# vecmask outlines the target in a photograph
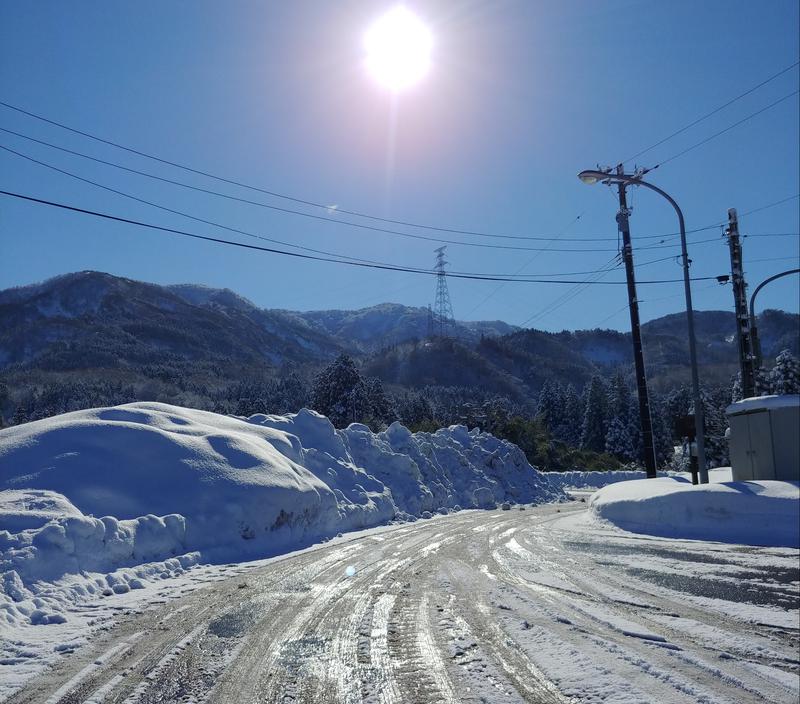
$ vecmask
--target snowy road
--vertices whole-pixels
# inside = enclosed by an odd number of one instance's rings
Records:
[[[798,562],[796,550],[751,548],[637,537],[588,524],[583,503],[508,511],[471,511],[387,530],[346,536],[313,550],[255,566],[236,576],[134,614],[129,614],[12,697],[10,702],[244,702],[623,702],[797,702],[798,689]]]

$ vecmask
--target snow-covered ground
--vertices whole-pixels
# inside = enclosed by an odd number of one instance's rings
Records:
[[[548,472],[546,475],[551,484],[566,490],[578,490],[592,493],[594,489],[599,489],[608,485],[620,482],[637,480],[646,478],[646,472],[642,470],[615,470],[605,471],[589,470],[585,471],[575,470],[562,472]],[[731,481],[731,467],[726,467],[709,469],[709,482]],[[691,475],[686,472],[666,472],[658,471],[658,477],[684,477],[691,482]]]
[[[745,692],[779,693],[777,701],[794,701],[789,679],[798,667],[784,652],[784,633],[797,640],[797,550],[759,550],[632,535],[611,525],[656,535],[747,542],[734,513],[747,515],[748,535],[771,536],[772,544],[793,546],[788,520],[797,528],[798,485],[729,484],[729,470],[714,470],[710,487],[692,487],[684,477],[631,481],[644,473],[611,472],[538,473],[514,445],[460,426],[414,435],[397,423],[377,435],[359,424],[340,431],[316,413],[235,418],[152,402],[72,413],[0,431],[0,701],[22,685],[45,688],[41,701],[101,701],[113,691],[115,700],[150,701],[149,688],[163,685],[188,652],[205,665],[185,692],[199,702],[210,692],[236,693],[214,683],[229,666],[257,683],[255,667],[289,668],[294,688],[300,667],[281,648],[324,651],[339,673],[321,701],[348,701],[329,692],[383,691],[383,701],[430,701],[434,693],[448,701],[503,695],[503,700],[526,699],[531,682],[547,693],[540,701],[564,701],[562,693],[591,701],[750,701],[715,696],[733,681],[746,683]],[[567,486],[592,488],[609,483],[577,517],[559,517]],[[347,618],[329,644],[317,638],[312,614],[324,604]],[[421,678],[403,669],[416,648],[421,662],[431,661],[429,692],[403,689]],[[709,664],[708,652],[733,637],[736,664]],[[690,585],[687,611],[676,596],[666,607],[648,581],[680,591]],[[727,614],[737,609],[725,631],[702,619],[701,613]],[[773,596],[756,599],[733,588],[747,580]],[[654,647],[667,650],[650,669],[637,669]],[[400,646],[392,633],[412,625],[420,630]],[[249,575],[264,575],[263,591],[248,596]],[[766,624],[779,631],[754,636],[742,623]],[[687,622],[678,629],[660,619],[671,609]],[[665,698],[641,699],[653,677]],[[232,637],[214,624],[238,613]],[[547,503],[551,519],[539,520],[530,505]],[[492,508],[508,501],[513,512],[461,511],[470,508]],[[604,566],[609,559],[628,576],[618,581]],[[53,673],[31,685],[31,678],[50,664]],[[669,673],[672,666],[700,669],[693,675]],[[426,586],[408,605],[415,579]],[[698,557],[706,550],[723,556],[706,561]],[[281,695],[279,676],[266,689]],[[362,653],[363,639],[378,639]],[[652,528],[654,513],[665,529]],[[268,586],[279,572],[282,586]],[[246,637],[255,655],[242,650]],[[596,631],[604,623],[614,636]],[[641,641],[631,651],[627,637]],[[203,656],[191,650],[201,640]],[[770,587],[772,574],[785,575]],[[358,583],[365,594],[350,594]],[[318,684],[319,670],[307,674]]]
[[[55,656],[54,667],[31,680],[10,702],[224,702],[289,701],[322,703],[536,702],[558,704],[574,701],[613,704],[756,703],[795,704],[798,696],[798,550],[783,548],[757,548],[635,535],[595,522],[580,502],[505,511],[470,511],[356,533],[283,557],[231,566],[194,567],[181,577],[126,594],[107,597],[92,611],[77,609],[68,622],[38,629],[68,629],[73,618],[94,619],[87,642],[63,642],[75,652]],[[28,652],[19,652],[13,673],[35,666]]]
[[[646,478],[645,470],[614,470],[604,471],[590,470],[584,471],[574,470],[562,472],[549,472],[545,474],[552,484],[567,489],[592,490],[601,488],[609,484]]]
[[[718,471],[716,480],[704,485],[693,486],[687,477],[680,476],[622,482],[608,485],[595,493],[590,500],[590,509],[595,516],[628,531],[673,538],[708,540],[752,545],[800,547],[800,486],[797,482],[763,481],[738,482],[721,480]]]
[[[567,498],[530,465],[516,445],[458,426],[431,433],[412,434],[398,423],[377,435],[361,424],[337,431],[325,417],[308,410],[286,416],[255,415],[248,420],[156,403],[136,403],[123,406],[80,411],[0,431],[0,624],[6,629],[53,626],[78,619],[75,609],[113,595],[125,595],[182,575],[194,565],[259,559],[301,548],[348,531],[473,507],[488,508],[504,501],[534,503]],[[19,647],[5,641],[0,658],[18,666]],[[69,647],[58,641],[50,647]]]

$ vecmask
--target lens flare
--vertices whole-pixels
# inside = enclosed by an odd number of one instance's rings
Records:
[[[369,73],[382,85],[392,91],[401,91],[419,82],[430,70],[433,39],[429,29],[418,16],[403,5],[398,5],[387,12],[373,23],[364,35],[365,65]]]

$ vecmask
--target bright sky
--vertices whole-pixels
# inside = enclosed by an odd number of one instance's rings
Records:
[[[796,62],[799,54],[797,0],[677,0],[423,1],[407,3],[431,32],[430,66],[420,82],[394,94],[364,67],[363,40],[368,26],[396,3],[377,1],[142,2],[7,2],[0,4],[0,100],[93,134],[181,164],[301,199],[396,220],[503,235],[561,237],[558,242],[482,238],[392,225],[329,212],[213,181],[106,146],[0,106],[0,126],[109,161],[251,200],[332,218],[327,222],[214,197],[127,173],[0,132],[0,144],[112,188],[236,229],[311,248],[407,266],[432,268],[437,242],[348,227],[346,220],[439,239],[518,247],[606,250],[586,252],[528,251],[449,244],[446,254],[454,271],[539,274],[591,271],[604,266],[616,253],[615,195],[607,186],[586,187],[575,176],[581,170],[626,159]],[[298,309],[357,308],[387,301],[426,306],[434,298],[434,277],[313,262],[193,241],[0,197],[0,288],[34,282],[68,271],[92,269],[159,283],[193,282],[231,288],[262,306]],[[751,287],[776,272],[798,266],[800,169],[797,94],[647,175],[682,205],[689,230],[724,221],[731,206],[743,213],[788,198],[783,204],[740,218],[744,234],[795,233],[791,236],[744,239],[745,268]],[[499,319],[554,330],[601,326],[628,330],[625,287],[483,282],[450,279],[450,293],[458,319]],[[0,188],[202,234],[276,246],[147,206],[0,151]],[[799,89],[797,67],[636,160],[651,167]],[[631,194],[636,264],[677,254],[678,247],[644,250],[659,240],[641,238],[677,231],[676,216],[657,194],[638,189]],[[728,252],[718,228],[689,235],[694,277],[728,273]],[[643,320],[683,309],[682,283],[639,286]],[[767,286],[758,305],[798,311],[798,276]],[[696,309],[732,309],[731,288],[700,280],[693,285]],[[682,271],[673,260],[637,267],[638,279],[679,279]],[[623,281],[621,268],[602,279]]]

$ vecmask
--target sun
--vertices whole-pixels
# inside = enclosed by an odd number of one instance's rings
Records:
[[[403,90],[419,82],[430,70],[433,39],[430,30],[419,17],[403,5],[397,5],[380,17],[369,27],[364,36],[365,64],[368,71],[381,85],[394,92]]]

